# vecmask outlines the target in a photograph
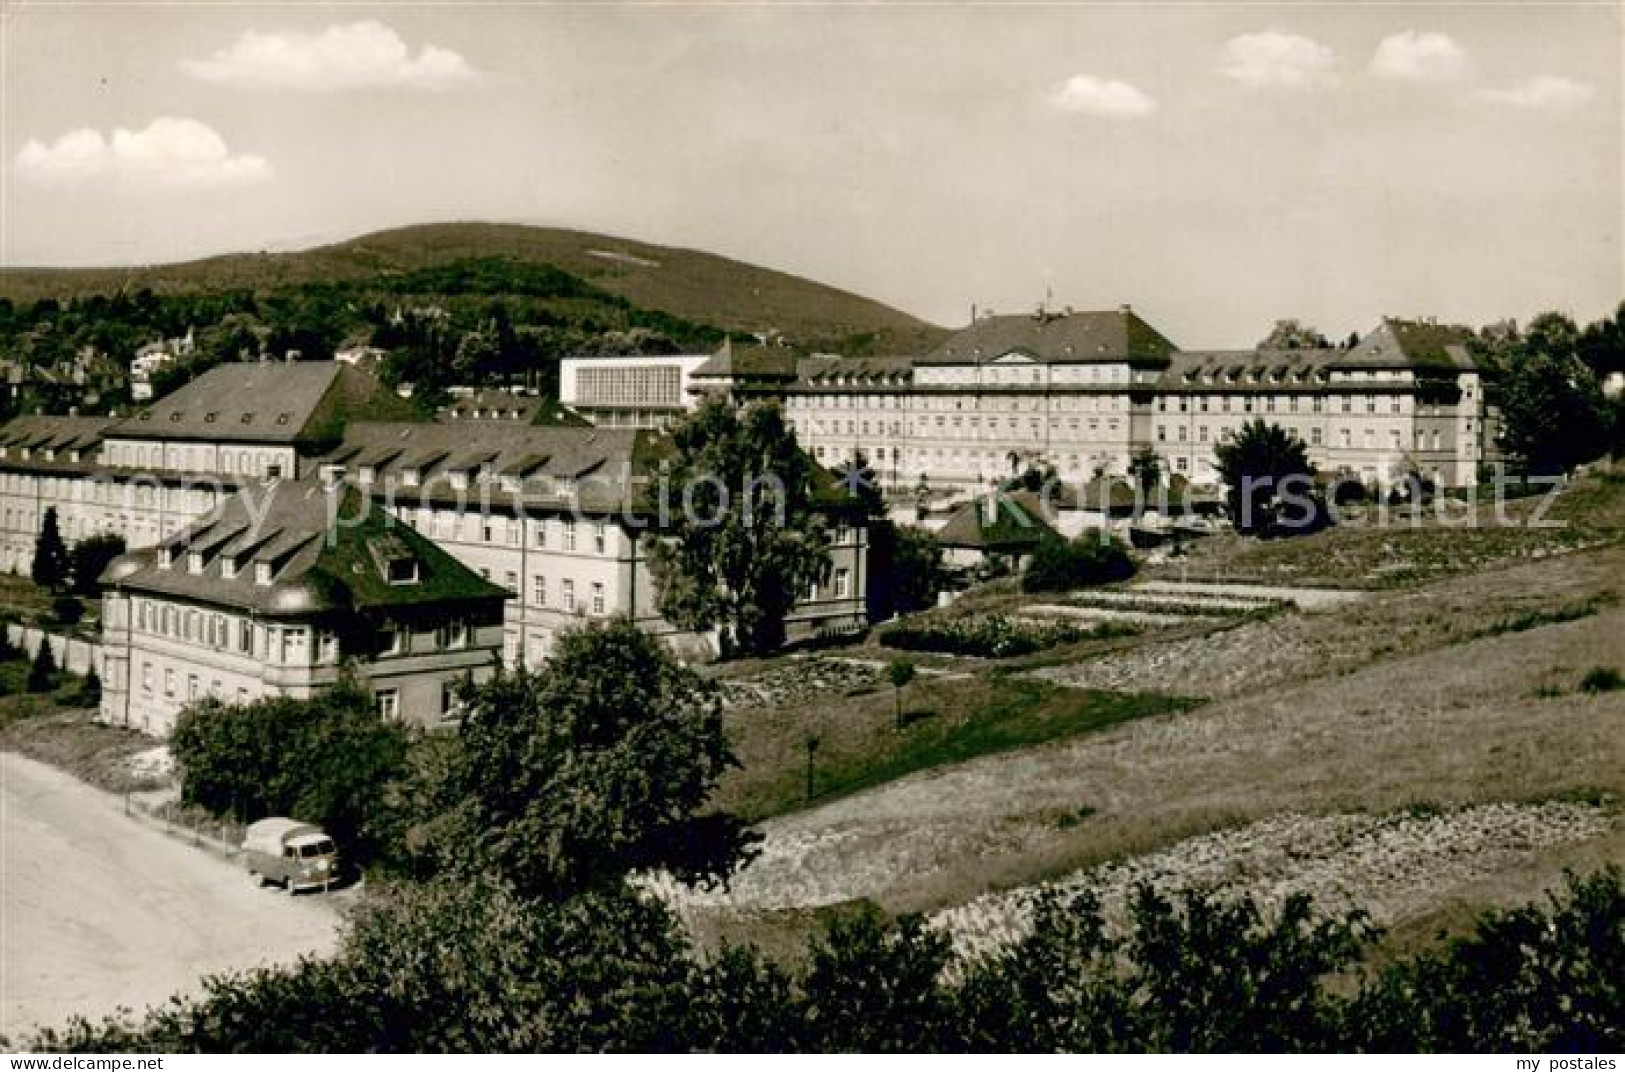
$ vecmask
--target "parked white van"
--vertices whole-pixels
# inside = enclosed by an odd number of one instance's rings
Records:
[[[261,885],[268,883],[282,884],[291,895],[301,889],[319,888],[326,890],[339,879],[339,860],[333,840],[317,826],[282,817],[274,817],[256,821],[248,826],[242,848],[246,868],[250,873],[259,877]]]

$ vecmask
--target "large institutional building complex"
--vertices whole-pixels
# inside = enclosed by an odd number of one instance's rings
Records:
[[[389,713],[428,722],[443,714],[444,682],[478,664],[540,662],[560,630],[589,620],[624,614],[692,656],[713,653],[715,640],[678,631],[660,617],[643,537],[654,529],[645,497],[656,483],[665,440],[651,430],[536,426],[493,404],[442,423],[399,421],[401,402],[366,374],[336,363],[230,364],[213,369],[130,419],[27,416],[0,429],[0,567],[27,571],[46,510],[54,507],[65,540],[116,532],[134,553],[111,569],[103,651],[106,717],[164,731],[181,706],[200,695],[298,694],[330,679],[341,657],[356,661]],[[804,594],[786,624],[791,639],[856,630],[865,623],[866,534],[861,526],[836,524],[827,581]],[[399,647],[358,642],[368,632],[396,637]]]
[[[802,444],[831,467],[862,453],[894,492],[919,486],[979,489],[1029,465],[1053,466],[1064,481],[1081,483],[1101,474],[1123,474],[1133,454],[1148,447],[1161,456],[1163,473],[1201,485],[1217,482],[1214,448],[1248,420],[1263,419],[1296,432],[1319,470],[1379,485],[1414,474],[1446,488],[1474,484],[1479,464],[1494,455],[1494,432],[1482,378],[1466,347],[1470,331],[1426,321],[1386,319],[1355,345],[1342,348],[1184,352],[1127,306],[1105,312],[1039,311],[1030,315],[984,316],[925,355],[859,359],[794,353],[786,348],[726,346],[706,361],[679,357],[687,406],[709,393],[781,400]],[[636,419],[614,408],[619,398],[663,397],[674,408],[677,368],[657,370],[648,359],[580,359],[568,362],[583,370],[602,364],[601,378],[575,372],[569,380],[578,408],[611,421]],[[598,382],[615,387],[595,395]]]
[[[539,663],[560,631],[582,621],[623,614],[692,655],[706,655],[716,640],[680,632],[661,619],[643,538],[653,529],[647,499],[668,444],[659,430],[707,397],[778,401],[805,449],[832,468],[862,454],[893,492],[929,487],[975,493],[1027,466],[1052,467],[1072,486],[1101,486],[1147,447],[1161,457],[1164,478],[1213,485],[1216,447],[1248,420],[1262,419],[1295,431],[1320,470],[1380,485],[1415,474],[1444,487],[1471,485],[1492,449],[1494,416],[1462,329],[1391,318],[1346,348],[1183,352],[1126,306],[1114,311],[982,317],[926,354],[863,360],[728,343],[713,355],[572,358],[563,363],[563,395],[588,426],[538,425],[538,402],[490,391],[467,395],[437,423],[413,419],[408,406],[364,371],[335,362],[234,364],[216,368],[129,418],[24,416],[0,428],[0,569],[26,571],[48,508],[69,544],[104,531],[121,535],[132,552],[109,571],[102,658],[108,719],[164,731],[182,705],[201,696],[303,695],[330,682],[343,661],[361,669],[388,714],[427,722],[446,714],[453,679],[494,662]],[[860,526],[835,523],[828,580],[803,593],[786,626],[792,639],[851,631],[865,623],[866,534]]]

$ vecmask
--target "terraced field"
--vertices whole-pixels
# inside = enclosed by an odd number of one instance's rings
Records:
[[[1572,538],[1471,537],[1437,580],[1366,586],[1327,550],[1246,546],[1240,559],[1294,562],[1307,568],[1291,580],[1262,571],[1186,582],[1166,571],[1124,588],[1033,600],[1008,590],[976,597],[975,611],[1086,625],[1141,615],[1136,636],[989,665],[964,659],[965,678],[927,686],[933,699],[971,692],[989,702],[1021,681],[1125,695],[1206,698],[1205,705],[1085,729],[1076,735],[894,778],[858,793],[766,820],[764,853],[724,891],[697,892],[652,880],[702,935],[727,927],[805,928],[813,916],[864,899],[893,911],[928,910],[970,948],[1014,932],[1034,884],[1051,881],[1120,890],[1139,877],[1170,886],[1216,885],[1275,897],[1299,888],[1339,905],[1358,903],[1415,941],[1488,905],[1524,902],[1561,879],[1561,870],[1625,861],[1625,693],[1581,688],[1592,669],[1625,670],[1621,485],[1616,481],[1582,483]],[[1444,548],[1458,535],[1431,531],[1408,538]],[[818,716],[840,724],[839,700]],[[1345,544],[1378,549],[1364,533]],[[871,699],[883,718],[884,687]]]

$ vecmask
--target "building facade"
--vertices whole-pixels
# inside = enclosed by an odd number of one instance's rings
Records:
[[[540,663],[561,631],[592,620],[625,614],[690,658],[714,656],[718,638],[679,631],[660,617],[644,541],[659,528],[646,506],[667,441],[652,430],[541,426],[513,418],[461,417],[438,422],[361,419],[397,409],[400,402],[363,373],[330,363],[223,365],[129,419],[28,416],[0,428],[0,566],[15,573],[28,570],[46,509],[55,507],[61,532],[70,544],[100,532],[120,535],[131,551],[162,556],[167,548],[208,544],[200,574],[153,561],[118,579],[130,598],[175,602],[172,609],[115,599],[107,608],[105,658],[141,641],[151,670],[109,668],[134,679],[115,704],[132,725],[162,727],[173,706],[201,692],[253,696],[274,688],[294,695],[330,680],[344,647],[323,647],[322,626],[312,619],[271,629],[269,600],[287,587],[276,573],[267,591],[221,573],[220,553],[197,526],[224,533],[221,513],[284,503],[283,487],[353,489],[339,526],[379,524],[421,537],[500,595],[491,646],[510,665]],[[851,632],[864,627],[868,533],[861,525],[836,525],[827,582],[803,594],[786,624],[791,640]],[[218,646],[251,613],[263,620],[250,649]],[[207,603],[211,588],[244,588],[241,613]],[[402,685],[397,705],[417,717],[434,703]],[[355,618],[371,607],[328,609]],[[285,636],[292,663],[279,662]],[[184,577],[180,593],[163,587]]]
[[[695,406],[691,380],[694,371],[711,359],[711,354],[678,355],[582,356],[564,358],[560,364],[560,402],[596,425],[611,428],[663,429]]]
[[[1162,458],[1164,475],[1207,485],[1218,482],[1215,447],[1247,421],[1260,418],[1290,428],[1302,438],[1317,469],[1381,486],[1415,473],[1444,488],[1475,484],[1480,464],[1496,457],[1494,419],[1483,378],[1466,349],[1469,331],[1422,321],[1386,320],[1352,347],[1341,349],[1182,352],[1126,306],[1116,311],[985,317],[923,356],[871,359],[800,357],[789,384],[735,376],[733,393],[781,399],[802,444],[828,466],[862,453],[890,490],[901,492],[920,486],[978,489],[1031,465],[1054,467],[1065,482],[1082,482],[1103,474],[1125,474],[1132,455],[1148,446]]]
[[[382,716],[428,725],[452,715],[456,689],[463,677],[491,674],[500,650],[505,594],[410,529],[361,512],[355,490],[306,480],[276,482],[244,490],[170,538],[114,561],[104,577],[102,719],[166,736],[185,705],[206,697],[243,703],[274,694],[306,699],[335,683],[341,672],[353,672],[372,691]]]

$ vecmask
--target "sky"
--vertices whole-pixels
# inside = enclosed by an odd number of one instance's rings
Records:
[[[1251,346],[1281,317],[1296,317],[1337,338],[1392,314],[1478,324],[1556,307],[1586,321],[1611,311],[1625,295],[1621,4],[1379,3],[587,4],[0,3],[0,264],[139,265],[242,250],[302,248],[405,223],[478,219],[563,226],[712,251],[844,287],[949,327],[965,324],[972,308],[1025,312],[1041,301],[1094,309],[1129,303],[1184,348]]]

